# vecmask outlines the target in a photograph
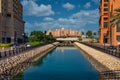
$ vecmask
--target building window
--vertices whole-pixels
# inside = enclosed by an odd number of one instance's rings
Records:
[[[104,13],[104,15],[108,15],[108,13]]]
[[[108,11],[108,8],[104,8],[104,11]]]
[[[117,36],[117,40],[120,41],[120,36]]]
[[[117,27],[116,28],[117,32],[120,32],[120,21],[118,24],[117,22]]]
[[[107,28],[108,26],[108,22],[104,22],[104,28]]]
[[[108,5],[109,4],[104,4],[104,7],[107,7]]]
[[[106,18],[105,16],[104,20],[108,20],[107,16]]]
[[[108,2],[110,0],[104,0],[104,2]]]

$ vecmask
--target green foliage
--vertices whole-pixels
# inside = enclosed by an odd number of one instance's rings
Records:
[[[99,38],[96,38],[97,42],[98,44],[99,42]]]
[[[114,10],[117,12],[120,12],[120,8],[118,8]]]
[[[33,42],[29,42],[27,43],[33,45],[31,46],[36,46],[40,44],[40,42],[35,41]]]
[[[0,44],[0,47],[11,47],[13,45],[11,44]]]
[[[86,33],[86,35],[88,38],[92,38],[92,31],[90,30],[89,29]]]
[[[96,32],[93,32],[93,37],[96,38]]]
[[[31,32],[29,39],[29,43],[34,46],[41,44],[43,44],[55,41],[55,38],[53,38],[52,34],[46,35],[46,32],[38,31],[35,31]]]
[[[91,43],[94,43],[94,40],[92,38]]]
[[[117,8],[116,10],[115,8],[116,14],[111,16],[110,21],[110,23],[112,27],[119,22],[120,22],[120,8]]]
[[[82,41],[83,40],[82,37],[79,37],[79,41]]]
[[[96,36],[96,32],[94,32],[93,35]]]
[[[29,39],[30,42],[39,41],[43,39],[45,35],[43,32],[39,31],[34,31],[32,32],[31,33]]]
[[[100,41],[97,39],[93,39],[92,38],[91,43],[98,43]]]
[[[84,32],[82,32],[82,35],[84,35]]]

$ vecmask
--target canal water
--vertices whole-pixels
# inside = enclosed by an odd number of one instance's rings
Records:
[[[74,47],[58,47],[55,49],[46,56],[41,60],[39,60],[38,64],[30,67],[26,70],[25,70],[23,74],[23,78],[21,79],[26,80],[99,80],[98,77],[98,73],[97,71],[90,63],[82,54],[82,52],[78,49]]]

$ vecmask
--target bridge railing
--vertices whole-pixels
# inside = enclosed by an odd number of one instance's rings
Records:
[[[83,42],[79,42],[90,47],[91,47],[95,49],[103,52],[111,55],[116,57],[120,58],[120,52],[116,49],[109,49],[105,46],[96,45],[93,43]]]
[[[20,54],[27,51],[32,50],[36,48],[42,46],[47,44],[40,44],[42,45],[40,45],[28,47],[15,48],[10,50],[4,51],[0,51],[0,60],[3,59],[13,56]],[[50,43],[46,43],[48,44],[52,44]]]

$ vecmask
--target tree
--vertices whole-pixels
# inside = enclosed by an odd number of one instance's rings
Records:
[[[93,33],[94,37],[95,39],[96,37],[96,32]]]
[[[86,35],[88,38],[92,38],[92,31],[90,30],[89,29],[86,33]]]
[[[84,35],[84,32],[82,32],[82,35]]]
[[[48,43],[56,41],[55,38],[53,38],[52,34],[48,35],[46,35],[46,32],[38,31],[35,31],[31,32],[31,33],[29,37],[29,44],[33,45],[31,46],[36,46],[42,44]]]
[[[44,40],[44,38],[45,34],[41,31],[34,31],[32,32],[31,33],[29,39],[31,41],[39,41]]]
[[[112,17],[111,15],[110,22],[112,27],[118,23],[119,21],[120,23],[120,8],[116,9],[115,8],[115,12],[116,14],[115,13]]]

